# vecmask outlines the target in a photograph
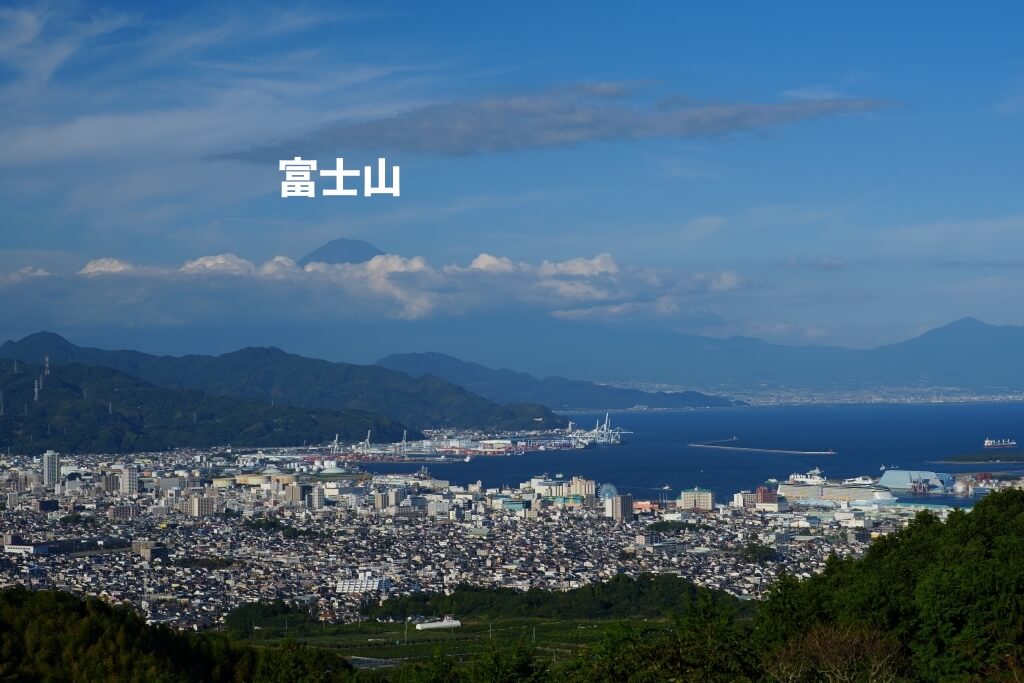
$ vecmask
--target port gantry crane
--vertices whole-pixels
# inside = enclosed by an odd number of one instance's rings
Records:
[[[569,437],[574,448],[585,448],[598,445],[621,445],[623,435],[632,434],[632,432],[621,428],[612,428],[610,424],[610,414],[606,413],[604,422],[597,420],[595,426],[592,430],[581,430],[570,432]]]

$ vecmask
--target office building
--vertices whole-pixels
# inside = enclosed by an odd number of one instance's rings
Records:
[[[60,475],[60,461],[59,454],[52,450],[47,450],[42,457],[43,480],[44,486],[52,488],[59,483]]]
[[[315,510],[323,509],[326,500],[324,487],[320,486],[313,486],[308,497],[308,507]]]
[[[216,509],[216,499],[212,497],[202,496],[195,496],[189,499],[189,514],[195,517],[215,515]]]
[[[139,495],[139,473],[137,468],[133,466],[125,466],[120,475],[120,494],[127,496]]]
[[[631,495],[618,495],[613,498],[609,499],[611,511],[611,516],[617,523],[632,522],[635,518],[633,507],[633,499]]]

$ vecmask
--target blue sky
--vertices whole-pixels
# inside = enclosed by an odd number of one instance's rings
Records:
[[[247,331],[253,343],[290,343],[279,328],[326,330],[324,320],[382,337],[380,346],[302,350],[365,362],[381,351],[466,349],[443,332],[485,327],[496,309],[538,328],[581,324],[862,347],[898,340],[969,314],[1001,324],[1024,324],[1024,198],[1019,167],[1024,149],[1024,51],[1018,36],[1024,10],[1014,3],[873,3],[844,7],[822,3],[650,3],[637,8],[547,3],[226,4],[10,4],[0,10],[0,200],[0,292],[11,307],[0,328],[8,338],[46,327],[108,345],[139,343],[161,350],[223,350],[237,339],[213,331],[223,324]],[[341,155],[361,166],[382,154],[402,168],[402,197],[280,199],[277,160],[299,154],[326,162]],[[393,256],[367,267],[303,270],[288,263],[334,237],[365,238]]]

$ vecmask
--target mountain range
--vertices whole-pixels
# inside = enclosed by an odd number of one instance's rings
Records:
[[[743,336],[723,339],[686,335],[646,336],[631,347],[631,356],[637,360],[636,376],[661,377],[664,381],[683,382],[690,386],[749,389],[766,386],[824,389],[848,389],[870,387],[904,387],[917,386],[950,387],[989,392],[1024,389],[1024,327],[989,325],[974,318],[964,318],[905,341],[864,350],[822,346],[782,346]]]
[[[332,413],[328,434],[362,437],[364,427],[378,432],[378,439],[393,438],[400,429],[459,428],[519,429],[561,426],[567,422],[551,410],[627,408],[638,404],[656,408],[670,408],[732,405],[729,399],[692,392],[668,393],[643,392],[553,376],[542,379],[509,370],[498,370],[438,353],[389,355],[374,365],[356,365],[302,357],[273,347],[247,348],[221,355],[158,356],[135,351],[111,351],[77,346],[55,334],[43,332],[0,345],[0,356],[38,365],[48,355],[53,366],[70,363],[113,369],[155,388],[202,393],[198,396],[153,396],[152,401],[187,415],[187,404],[217,398],[243,399],[261,404],[308,409],[315,415]],[[614,335],[591,335],[588,356],[598,359],[607,379],[620,381],[650,377],[666,384],[712,387],[717,391],[776,388],[831,390],[890,387],[952,387],[987,393],[1024,390],[1024,327],[990,325],[967,317],[900,343],[863,350],[821,346],[783,346],[741,336],[724,339],[675,334],[644,334],[627,341]],[[256,422],[288,419],[312,439],[326,431],[301,422],[299,415],[276,415],[255,404],[247,408],[263,418],[233,423],[232,429],[243,432]],[[8,412],[18,410],[14,389],[5,388]],[[124,443],[141,443],[126,418]],[[235,410],[226,404],[213,406],[207,412],[226,414]],[[95,411],[95,406],[68,406],[71,411]],[[143,422],[153,426],[153,416]]]
[[[491,367],[512,366],[537,376],[557,375],[627,386],[680,386],[717,394],[758,393],[784,389],[836,392],[862,389],[908,387],[952,387],[993,396],[1005,391],[1024,391],[1024,326],[991,325],[969,316],[903,341],[866,349],[819,345],[784,345],[744,336],[722,338],[607,324],[555,321],[534,335],[527,353],[512,335],[489,337],[470,348],[458,333],[469,334],[462,327],[448,331],[448,343],[436,338],[415,340],[457,357],[468,358]]]
[[[670,408],[725,407],[738,405],[742,402],[692,391],[674,392],[652,392],[609,386],[554,376],[538,379],[528,374],[507,369],[492,369],[476,363],[466,362],[441,353],[409,353],[390,355],[377,361],[377,365],[400,371],[415,377],[433,376],[442,378],[498,403],[515,403],[520,402],[539,403],[554,410],[621,409],[642,405],[651,408]]]
[[[248,348],[218,356],[158,356],[135,351],[111,351],[77,346],[57,334],[42,332],[0,345],[0,358],[9,358],[39,364],[47,355],[51,364],[75,363],[115,369],[159,387],[198,391],[213,396],[248,399],[318,410],[358,410],[385,416],[412,429],[442,428],[447,427],[505,429],[546,428],[564,425],[566,421],[543,406],[532,404],[500,405],[437,377],[429,376],[414,378],[404,373],[377,366],[364,366],[313,359],[287,353],[277,348]]]
[[[52,449],[64,452],[112,453],[163,450],[182,447],[239,446],[279,446],[325,442],[337,436],[346,441],[362,440],[369,429],[383,442],[402,439],[404,426],[388,418],[356,410],[318,411],[248,399],[217,397],[190,390],[157,387],[118,370],[70,363],[53,365],[46,375],[43,367],[7,360],[0,363],[0,449],[31,453]]]

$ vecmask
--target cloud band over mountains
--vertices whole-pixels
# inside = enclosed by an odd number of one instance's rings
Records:
[[[244,319],[249,321],[335,319],[380,319],[411,320],[501,310],[524,315],[572,319],[638,317],[673,318],[696,302],[744,287],[744,282],[734,271],[691,273],[621,266],[609,253],[531,264],[483,253],[466,265],[433,266],[424,258],[384,254],[359,264],[310,263],[303,267],[281,255],[259,265],[230,253],[197,258],[175,268],[142,265],[111,258],[91,260],[76,273],[60,275],[29,268],[0,277],[0,294],[24,307],[27,318],[44,314],[47,320],[93,324],[116,324],[118,320],[145,325],[184,325],[220,319]]]

